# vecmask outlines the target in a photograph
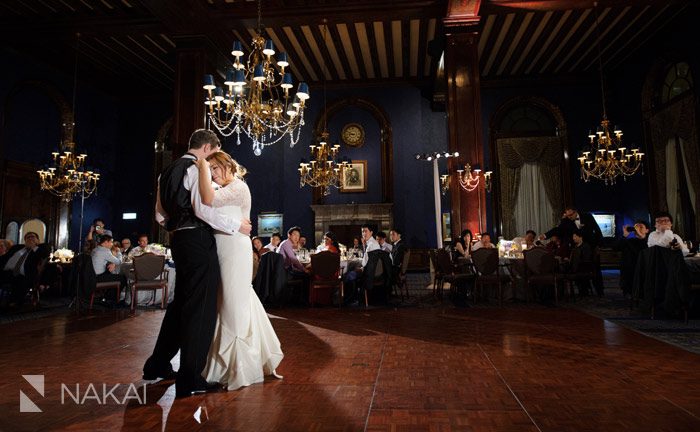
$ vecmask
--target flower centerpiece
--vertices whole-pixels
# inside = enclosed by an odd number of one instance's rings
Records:
[[[166,254],[166,248],[162,244],[152,243],[147,245],[144,249],[145,254],[146,253],[152,253],[157,255],[161,255],[165,256]]]
[[[57,250],[53,252],[52,257],[52,261],[57,262],[63,263],[67,263],[71,262],[74,256],[74,252],[70,249],[62,248]]]

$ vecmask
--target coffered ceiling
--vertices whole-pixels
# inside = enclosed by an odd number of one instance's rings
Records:
[[[169,92],[175,81],[176,51],[197,44],[209,46],[213,66],[222,73],[230,59],[230,46],[234,40],[241,40],[246,49],[257,29],[257,1],[245,0],[5,0],[0,2],[0,33],[4,47],[39,59],[49,65],[71,73],[75,59],[76,33],[80,33],[79,58],[81,74],[118,92],[129,91]],[[444,38],[443,19],[447,12],[447,0],[264,0],[262,10],[262,31],[265,37],[273,40],[279,51],[289,52],[294,79],[317,83],[325,78],[330,85],[345,85],[400,82],[428,84],[434,77]],[[692,8],[690,0],[602,0],[596,10],[588,0],[483,0],[480,5],[477,29],[482,35],[479,44],[480,66],[484,80],[506,80],[516,78],[586,74],[596,69],[599,40],[607,69],[616,67],[676,17]],[[595,29],[596,12],[599,18],[599,30]]]

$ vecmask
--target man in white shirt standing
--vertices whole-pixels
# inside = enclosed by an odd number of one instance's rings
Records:
[[[656,231],[649,234],[648,243],[648,247],[658,246],[668,248],[681,250],[684,256],[689,255],[689,250],[688,248],[679,235],[673,233],[672,228],[673,220],[671,215],[666,212],[660,212],[655,219],[655,223]]]

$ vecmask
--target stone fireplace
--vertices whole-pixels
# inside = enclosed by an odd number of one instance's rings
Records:
[[[340,204],[318,205],[310,205],[315,214],[314,229],[314,236],[315,244],[319,244],[323,238],[323,234],[332,226],[345,226],[360,225],[366,223],[370,223],[376,225],[378,230],[383,231],[387,233],[393,226],[393,222],[392,203],[383,203],[379,204]],[[360,236],[359,229],[356,235]]]

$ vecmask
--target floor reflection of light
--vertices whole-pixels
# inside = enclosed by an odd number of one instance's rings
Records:
[[[195,422],[196,421],[201,424],[209,420],[206,406],[202,405],[201,404],[195,412],[193,418],[194,416]]]

